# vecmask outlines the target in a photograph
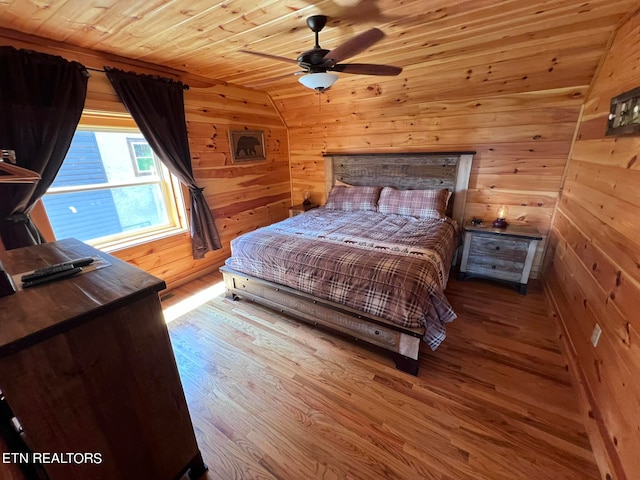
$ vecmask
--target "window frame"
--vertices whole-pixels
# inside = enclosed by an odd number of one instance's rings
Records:
[[[44,195],[50,195],[73,192],[107,189],[130,186],[156,184],[160,186],[166,209],[168,224],[140,229],[136,230],[133,234],[129,231],[85,241],[89,245],[106,252],[110,252],[155,241],[163,238],[188,232],[187,210],[188,210],[186,190],[178,178],[174,176],[152,151],[157,168],[156,180],[148,178],[153,175],[150,171],[139,175],[136,161],[131,149],[128,137],[127,142],[133,163],[135,174],[140,181],[80,185],[68,187],[50,187]],[[76,131],[113,132],[128,134],[142,135],[129,114],[113,114],[106,112],[89,112],[85,110]]]

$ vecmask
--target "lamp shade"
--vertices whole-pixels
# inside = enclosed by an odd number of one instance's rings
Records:
[[[339,77],[335,74],[324,72],[326,73],[311,73],[300,77],[299,82],[308,88],[320,91],[323,91],[327,89],[332,86]]]

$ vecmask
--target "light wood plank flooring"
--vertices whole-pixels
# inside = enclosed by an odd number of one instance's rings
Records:
[[[389,354],[304,324],[245,301],[234,302],[220,296],[168,323],[173,345],[201,451],[210,468],[208,479],[380,479],[497,480],[596,479],[600,477],[578,411],[576,396],[559,346],[556,327],[547,315],[542,289],[533,284],[525,297],[509,288],[478,280],[459,282],[452,278],[446,294],[460,317],[450,325],[446,342],[434,352],[424,348],[417,378],[396,370]],[[206,289],[220,292],[220,275],[214,273],[172,292],[172,296],[162,301],[169,321],[192,295],[201,302],[207,298]]]

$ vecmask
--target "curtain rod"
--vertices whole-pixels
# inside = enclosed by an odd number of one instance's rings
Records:
[[[102,69],[95,68],[91,67],[85,67],[87,66],[83,67],[87,70],[104,73],[106,73],[106,70]],[[183,88],[184,90],[188,90],[190,89],[189,85],[186,84],[180,81],[179,82],[183,84]]]

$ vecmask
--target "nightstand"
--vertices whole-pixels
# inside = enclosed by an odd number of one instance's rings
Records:
[[[543,238],[537,230],[529,227],[511,226],[501,229],[484,226],[467,225],[464,229],[464,242],[459,277],[460,281],[473,276],[497,280],[512,284],[522,295],[526,294],[528,280],[536,250],[537,242]]]
[[[303,204],[299,204],[297,205],[291,206],[289,209],[289,217],[293,217],[294,216],[315,208],[318,208],[319,205],[315,204],[309,204],[307,205]]]

